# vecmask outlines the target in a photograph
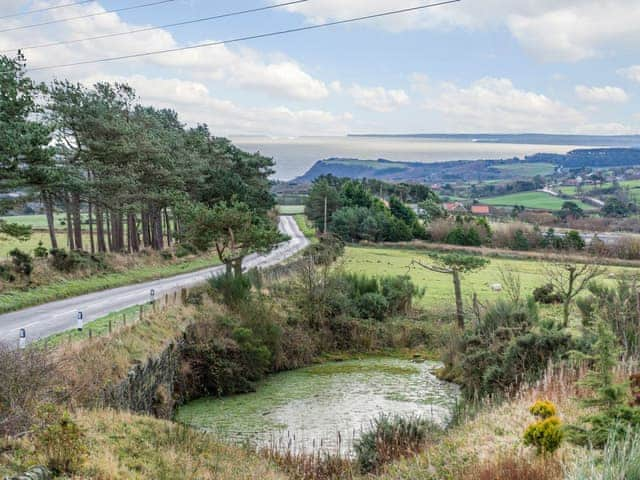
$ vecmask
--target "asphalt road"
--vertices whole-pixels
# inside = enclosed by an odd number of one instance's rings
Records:
[[[110,313],[150,301],[151,288],[155,291],[156,298],[160,299],[166,293],[203,283],[212,276],[221,274],[224,269],[223,265],[167,278],[106,290],[53,302],[6,314],[0,315],[0,342],[12,344],[17,343],[20,329],[25,328],[28,342],[77,327],[77,311],[83,311],[85,323],[100,318]],[[266,255],[253,254],[245,258],[243,265],[247,269],[257,267],[264,268],[281,262],[307,246],[309,242],[299,229],[293,217],[289,216],[280,216],[279,229],[289,236],[290,240],[281,244]]]

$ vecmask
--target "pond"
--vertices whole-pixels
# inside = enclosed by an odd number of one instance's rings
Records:
[[[368,358],[368,359],[333,362],[273,375],[260,384],[256,392],[221,398],[202,398],[182,406],[176,414],[176,421],[212,432],[229,441],[298,452],[311,452],[324,451],[347,455],[351,453],[354,440],[381,414],[424,417],[444,426],[449,420],[459,394],[458,386],[437,379],[432,372],[442,365],[436,362],[417,362],[393,358]]]

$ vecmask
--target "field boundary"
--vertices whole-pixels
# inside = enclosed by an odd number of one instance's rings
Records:
[[[349,245],[356,248],[360,247],[375,248],[393,248],[409,250],[426,250],[452,252],[463,252],[490,257],[520,260],[541,260],[549,262],[558,261],[569,261],[577,263],[587,264],[596,263],[600,265],[640,268],[640,260],[631,260],[583,255],[570,254],[559,254],[547,251],[520,251],[505,249],[483,247],[463,246],[438,243],[431,243],[419,240],[415,240],[410,242],[382,242],[376,243],[363,241],[357,244]]]

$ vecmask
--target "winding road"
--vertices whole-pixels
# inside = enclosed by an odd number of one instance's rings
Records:
[[[204,282],[212,276],[220,275],[224,270],[223,265],[211,268],[158,280],[105,290],[44,304],[18,311],[0,315],[0,343],[17,344],[20,330],[25,328],[28,342],[71,329],[75,327],[77,311],[83,311],[85,323],[100,318],[110,313],[148,302],[151,289],[155,290],[156,298],[160,298],[165,294],[187,287],[191,287]],[[246,257],[243,263],[245,270],[256,267],[263,268],[282,262],[307,246],[309,242],[300,230],[292,216],[280,216],[279,227],[281,232],[289,236],[290,240],[282,243],[266,255],[253,254]]]

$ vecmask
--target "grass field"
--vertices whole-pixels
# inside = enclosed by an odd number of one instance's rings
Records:
[[[427,288],[425,296],[417,302],[419,306],[440,311],[453,309],[454,301],[453,283],[450,276],[433,272],[419,267],[409,269],[409,265],[413,259],[421,259],[428,263],[427,251],[407,249],[364,247],[347,247],[344,259],[344,267],[347,271],[374,276],[395,275],[404,275],[409,274],[414,282],[421,287]],[[495,258],[491,258],[488,266],[480,271],[464,275],[463,280],[463,294],[467,299],[475,292],[481,302],[500,298],[504,293],[491,291],[490,284],[501,283],[501,271],[512,272],[519,276],[523,294],[528,295],[537,287],[547,283],[544,266],[539,261]],[[626,267],[606,267],[607,274],[603,276],[605,282],[613,282],[606,278],[608,273],[637,273],[637,269]],[[544,307],[543,313],[559,313],[559,307]]]
[[[40,215],[30,215],[8,216],[0,217],[0,219],[12,223],[17,223],[26,225],[30,225],[35,229],[47,229],[48,227],[46,217],[43,213]],[[54,216],[56,229],[65,229],[66,215],[62,213],[56,213]],[[83,222],[87,221],[88,217],[87,213],[82,215]],[[83,229],[88,229],[88,225],[83,223]]]
[[[522,162],[522,163],[497,166],[494,168],[506,173],[523,178],[533,177],[537,175],[543,175],[541,176],[549,175],[554,172],[555,166],[550,163],[532,163]]]
[[[511,206],[520,205],[532,209],[560,210],[565,200],[561,198],[553,196],[543,192],[523,192],[507,195],[500,196],[481,199],[481,202],[493,206]],[[584,210],[593,210],[594,207],[578,200],[574,201]]]
[[[46,249],[51,249],[51,243],[47,232],[39,230],[34,230],[28,241],[22,241],[12,238],[4,238],[0,237],[0,261],[2,257],[6,257],[10,251],[16,248],[29,253],[33,254],[33,251],[38,245],[40,241]],[[58,231],[56,235],[58,242],[58,246],[61,248],[66,248],[66,243],[67,239],[66,234]],[[88,249],[89,244],[89,238],[88,234],[84,234],[82,239]]]
[[[279,213],[283,215],[290,215],[303,214],[304,212],[304,205],[278,205],[277,209],[278,209]]]

